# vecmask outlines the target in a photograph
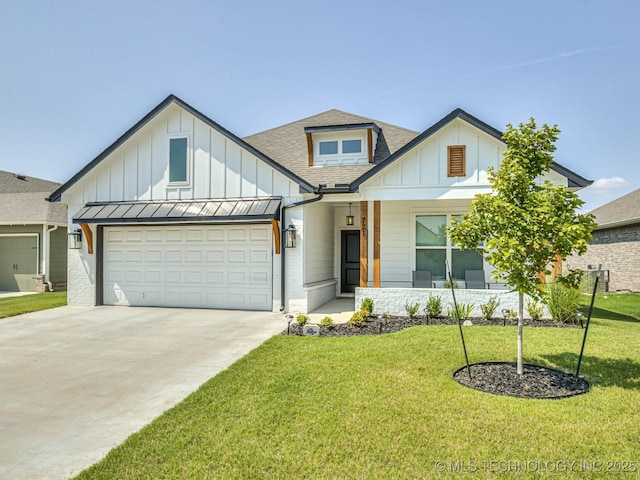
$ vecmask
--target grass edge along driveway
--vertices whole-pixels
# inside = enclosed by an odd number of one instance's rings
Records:
[[[520,479],[555,473],[563,478],[637,477],[640,464],[640,322],[626,312],[639,306],[638,295],[630,306],[609,305],[602,296],[596,305],[600,315],[616,319],[595,318],[591,326],[581,372],[592,384],[590,393],[561,400],[533,400],[496,396],[459,386],[450,375],[464,363],[456,326],[422,326],[383,336],[340,338],[274,337],[204,385],[186,399],[118,446],[102,461],[81,474],[78,478],[428,478],[480,478],[518,475]],[[583,333],[581,329],[524,328],[525,361],[574,372]],[[469,327],[465,332],[471,362],[515,360],[516,327]]]
[[[37,293],[30,295],[24,295],[4,298],[0,298],[0,319],[9,317],[63,306],[67,304],[67,291],[61,291],[59,292],[53,292]]]

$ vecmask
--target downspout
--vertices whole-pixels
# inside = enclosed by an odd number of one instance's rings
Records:
[[[51,236],[50,238],[51,233],[59,228],[59,225],[54,225],[53,228],[48,229],[45,236],[46,240],[46,247],[44,253],[46,258],[45,263],[45,273],[44,271],[46,281],[50,292],[54,292],[52,283],[49,279],[50,267],[50,254]]]
[[[281,210],[281,279],[280,277],[281,285],[281,304],[280,311],[283,312],[285,308],[285,251],[286,253],[285,240],[286,218],[285,214],[287,209],[319,201],[323,198],[324,194],[319,188],[312,193],[318,195],[317,197],[301,201],[283,206]]]

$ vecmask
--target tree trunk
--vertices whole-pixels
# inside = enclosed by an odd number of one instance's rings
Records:
[[[518,322],[518,326],[517,353],[517,374],[522,375],[523,373],[523,353],[522,340],[523,324],[524,302],[524,296],[522,292],[519,292],[519,303]]]

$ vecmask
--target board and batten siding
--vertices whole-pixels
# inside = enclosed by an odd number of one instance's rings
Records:
[[[490,187],[488,180],[488,169],[498,167],[506,146],[496,139],[459,119],[448,125],[407,152],[379,174],[363,184],[361,191],[366,200],[403,199],[419,198],[432,199],[441,199],[472,198],[477,193],[487,192]],[[447,177],[447,146],[466,145],[466,177]]]
[[[304,260],[305,284],[323,281],[334,278],[334,257],[335,253],[334,244],[334,230],[333,226],[334,220],[333,212],[334,208],[330,204],[324,203],[316,203],[305,206],[304,216],[305,220],[304,225]]]
[[[63,193],[61,201],[68,205],[69,228],[77,228],[73,223],[73,217],[86,203],[97,202],[183,200],[216,198],[268,197],[281,196],[284,204],[300,200],[299,185],[230,139],[175,104],[170,104],[106,157],[97,165]],[[85,240],[81,250],[69,251],[68,281],[69,285],[69,303],[79,305],[95,305],[96,255],[88,255]],[[188,138],[188,181],[183,184],[173,184],[169,182],[169,139],[182,137]],[[279,262],[275,262],[273,272],[274,289],[273,296],[274,309],[279,306]],[[94,236],[94,242],[98,242],[96,226],[91,226]]]
[[[425,199],[472,199],[476,194],[490,192],[489,168],[498,168],[507,146],[501,141],[460,119],[456,119],[432,136],[417,145],[399,158],[391,165],[364,183],[359,189],[364,200],[400,200],[416,198]],[[449,177],[447,169],[448,147],[462,145],[466,146],[465,171],[466,175],[462,177]],[[567,185],[567,178],[552,170],[539,179],[540,183],[547,180],[560,185]]]
[[[176,105],[171,104],[97,165],[63,195],[64,200],[81,206],[89,202],[176,200],[273,196],[291,197],[298,196],[300,186],[217,131]],[[188,181],[183,185],[169,183],[169,138],[186,137],[188,141]]]

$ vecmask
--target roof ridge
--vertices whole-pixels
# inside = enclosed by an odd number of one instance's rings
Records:
[[[391,123],[364,116],[350,112],[335,108],[333,108],[313,115],[305,117],[280,125],[242,137],[245,140],[257,135],[261,135],[277,129],[284,128],[296,124],[307,121],[313,118],[328,114],[328,113],[335,112],[346,115],[352,116],[364,121],[363,123],[374,123],[394,127],[392,128],[400,129],[408,133],[419,135],[420,132],[409,129],[405,127],[396,125]]]

